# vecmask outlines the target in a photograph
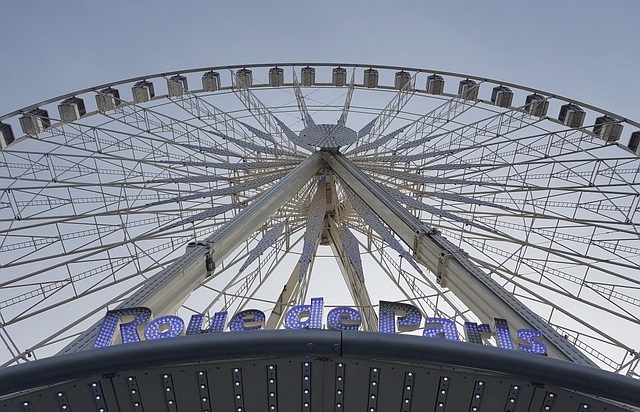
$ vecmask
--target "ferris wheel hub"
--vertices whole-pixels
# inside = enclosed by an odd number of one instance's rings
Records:
[[[299,137],[303,142],[316,147],[327,148],[335,148],[349,145],[357,139],[357,132],[347,127],[336,124],[319,124],[309,126],[301,131]]]

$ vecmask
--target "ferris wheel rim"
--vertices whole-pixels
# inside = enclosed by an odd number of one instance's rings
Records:
[[[554,95],[538,90],[480,77],[422,69],[415,69],[404,67],[389,66],[336,64],[334,63],[290,63],[284,64],[264,64],[221,66],[215,66],[203,68],[168,72],[147,76],[143,76],[111,83],[67,94],[62,96],[47,100],[1,117],[0,120],[19,115],[31,109],[46,104],[54,103],[64,99],[85,93],[97,92],[99,88],[131,83],[140,80],[159,78],[167,78],[173,75],[193,73],[210,70],[219,70],[226,69],[231,70],[249,68],[268,68],[273,66],[290,67],[298,68],[306,66],[339,67],[358,69],[371,67],[372,68],[407,71],[413,71],[417,73],[436,73],[461,78],[473,79],[507,86],[511,86],[520,90],[543,94],[547,97],[570,103],[578,104],[586,108],[594,110],[601,114],[608,114],[616,117],[618,121],[640,127],[639,123],[628,120],[614,114],[584,103]],[[156,99],[166,99],[169,95],[157,95]],[[380,87],[381,89],[390,90],[395,90],[391,87]],[[99,112],[93,112],[88,114],[94,115]],[[262,87],[255,87],[256,91]]]
[[[610,116],[624,123],[640,128],[640,120],[637,121],[593,105],[587,102],[574,99],[558,94],[528,86],[483,76],[442,70],[404,66],[372,64],[354,63],[312,62],[305,63],[301,62],[281,62],[277,63],[252,63],[201,67],[161,72],[119,80],[81,89],[50,98],[8,113],[0,115],[0,122],[27,112],[44,105],[61,101],[79,95],[99,91],[100,89],[122,85],[150,79],[167,78],[175,75],[196,73],[219,70],[229,70],[278,67],[332,67],[357,68],[366,68],[407,71],[416,73],[435,74],[450,76],[455,78],[468,79],[502,85],[520,90],[538,94],[581,106],[602,114]]]

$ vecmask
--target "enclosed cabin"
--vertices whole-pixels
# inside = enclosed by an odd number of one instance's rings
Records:
[[[241,88],[248,88],[252,86],[252,71],[248,69],[241,69],[237,71],[236,76],[236,87]]]
[[[104,112],[112,110],[119,106],[121,102],[120,97],[119,91],[117,89],[108,87],[102,90],[95,96],[96,100],[97,109]]]
[[[347,82],[347,71],[345,68],[337,67],[339,68],[334,68],[332,72],[332,84],[335,86],[345,86]]]
[[[152,82],[145,80],[143,80],[138,82],[132,87],[132,91],[133,97],[135,103],[141,103],[149,101],[155,96],[154,87]]]
[[[3,149],[15,141],[15,138],[12,129],[11,125],[3,123],[0,123],[0,149]]]
[[[441,75],[434,74],[427,77],[426,88],[427,93],[435,95],[441,95],[444,91],[445,80]]]
[[[632,133],[629,141],[628,148],[636,154],[640,156],[640,131],[637,131]]]
[[[283,69],[278,67],[274,67],[269,70],[269,85],[272,87],[279,87],[283,86],[284,82],[284,71]]]
[[[478,90],[479,88],[476,82],[470,79],[462,80],[459,84],[458,95],[465,100],[476,100],[478,96]]]
[[[511,106],[513,99],[513,92],[508,87],[500,85],[502,86],[497,86],[493,88],[491,97],[491,101],[497,106],[505,108]]]
[[[607,142],[615,142],[619,140],[623,129],[623,125],[619,123],[616,119],[606,115],[596,118],[596,120],[593,129],[594,134],[598,136],[601,139]]]
[[[410,89],[411,85],[412,77],[410,73],[405,71],[399,71],[401,72],[396,72],[395,77],[395,81],[394,86],[396,90]]]
[[[586,115],[585,111],[576,105],[569,103],[561,106],[560,112],[558,116],[558,120],[566,126],[574,128],[578,128],[582,126]]]
[[[371,68],[365,70],[364,73],[363,83],[366,88],[374,88],[378,87],[379,78],[379,74],[377,70]]]
[[[185,94],[186,91],[188,91],[188,85],[187,78],[182,75],[175,75],[167,80],[167,87],[169,96],[179,96]]]
[[[315,68],[313,68],[308,66],[301,69],[301,85],[304,86],[311,86],[315,84]]]
[[[210,71],[203,74],[202,78],[202,82],[203,90],[209,92],[215,91],[220,89],[221,85],[220,78],[220,74],[214,71]]]
[[[47,110],[38,108],[35,108],[20,117],[19,121],[22,129],[23,133],[33,136],[41,132],[50,127],[51,123]]]
[[[61,102],[58,106],[58,110],[60,115],[60,119],[64,122],[72,122],[79,119],[86,114],[86,110],[85,105],[83,99],[76,97],[70,97]]]
[[[540,117],[546,116],[549,107],[549,103],[544,96],[534,93],[526,97],[524,111],[528,113],[533,116]]]

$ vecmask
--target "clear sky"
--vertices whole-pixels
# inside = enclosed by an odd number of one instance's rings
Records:
[[[127,0],[100,1],[38,0],[25,1],[3,0],[0,6],[0,113],[4,114],[35,102],[79,89],[138,75],[203,66],[279,61],[389,64],[474,74],[533,87],[580,100],[637,120],[640,116],[637,101],[640,91],[638,72],[640,65],[640,2],[635,0],[598,1],[593,0],[537,1],[421,1],[343,0],[303,1],[207,1]]]

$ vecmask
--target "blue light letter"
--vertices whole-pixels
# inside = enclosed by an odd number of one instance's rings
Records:
[[[196,314],[191,317],[189,324],[187,328],[186,335],[193,335],[197,334],[210,333],[223,332],[225,323],[226,322],[227,312],[219,312],[215,313],[209,329],[207,330],[202,330],[202,323],[204,318],[204,314]]]
[[[515,350],[513,343],[507,321],[504,319],[494,318],[495,324],[495,331],[499,347],[504,349]]]
[[[423,332],[423,336],[428,337],[439,338],[449,340],[458,341],[459,339],[455,322],[449,319],[443,318],[426,318],[425,324],[425,328]],[[431,325],[440,325],[438,326],[429,326]]]
[[[118,309],[107,312],[104,319],[93,346],[94,348],[105,347],[110,345],[118,324],[123,316],[134,316],[131,322],[120,324],[121,334],[123,343],[139,342],[140,338],[137,331],[137,326],[147,321],[151,317],[152,313],[150,309],[143,307],[138,307],[134,308]]]
[[[483,345],[482,334],[490,334],[491,332],[490,326],[487,324],[482,324],[478,325],[477,323],[471,322],[465,322],[464,326],[467,342],[472,343]]]
[[[184,321],[179,317],[171,315],[167,315],[158,318],[149,323],[145,329],[144,333],[146,340],[155,340],[175,337],[181,334],[184,328]]]
[[[397,321],[399,331],[408,331],[417,329],[420,325],[422,318],[420,311],[415,306],[408,304],[383,301],[379,301],[379,332],[386,333],[396,333],[396,316],[400,316]]]
[[[301,305],[295,306],[289,310],[285,317],[285,327],[289,329],[320,329],[322,326],[323,298],[311,298],[311,305]],[[307,316],[306,320],[301,320],[301,318]]]
[[[262,328],[264,324],[265,319],[265,315],[262,311],[253,309],[242,311],[234,315],[231,319],[229,323],[229,331],[238,331],[257,330]]]
[[[358,330],[361,323],[361,315],[358,310],[350,307],[337,307],[328,312],[327,318],[327,323],[330,329],[335,330]]]
[[[526,342],[526,344],[518,344],[520,351],[541,355],[547,355],[547,349],[545,345],[537,340],[536,338],[542,338],[543,336],[541,332],[535,330],[527,329],[521,329],[517,331],[518,337],[522,340]]]

